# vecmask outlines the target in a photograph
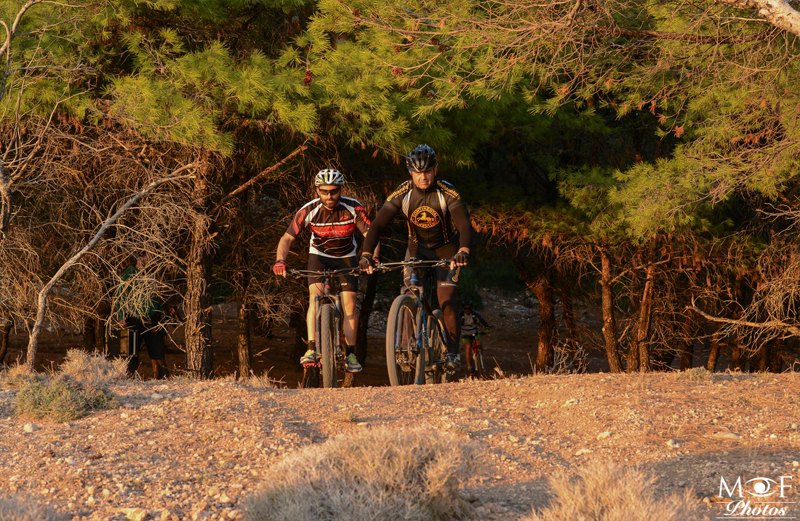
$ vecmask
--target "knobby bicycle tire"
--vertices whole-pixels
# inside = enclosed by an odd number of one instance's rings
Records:
[[[386,360],[389,379],[392,386],[406,385],[424,382],[425,351],[416,349],[416,304],[413,298],[407,295],[400,295],[393,301],[388,317],[386,333]]]
[[[320,334],[319,334],[321,346],[321,370],[323,387],[328,388],[333,388],[337,386],[336,377],[334,335],[338,333],[335,324],[333,313],[333,307],[330,305],[323,305],[320,311]]]
[[[428,317],[429,329],[429,344],[433,353],[436,358],[432,361],[435,365],[435,369],[432,374],[426,375],[426,383],[446,383],[454,380],[456,376],[443,370],[442,364],[435,364],[437,360],[444,361],[447,353],[447,344],[449,337],[443,318],[443,312],[439,309],[433,311],[433,316]]]
[[[475,348],[472,346],[469,348],[472,349],[472,356],[473,364],[476,374],[476,378],[483,379],[485,375],[485,370],[483,358],[482,353],[482,348]],[[475,342],[475,340],[472,341]]]

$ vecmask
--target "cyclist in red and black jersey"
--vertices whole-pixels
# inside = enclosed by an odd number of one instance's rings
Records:
[[[340,195],[345,179],[339,171],[332,169],[319,171],[315,178],[315,185],[319,197],[304,205],[295,215],[286,232],[279,241],[273,273],[286,277],[285,259],[295,238],[303,229],[310,229],[311,235],[307,269],[316,271],[342,269],[357,266],[355,232],[357,228],[363,236],[367,234],[370,222],[362,205],[357,200]],[[345,317],[343,322],[346,344],[346,364],[348,372],[359,372],[362,368],[354,355],[356,314],[356,297],[358,278],[356,274],[340,275],[342,304]],[[316,276],[308,276],[310,304],[307,316],[307,326],[309,342],[308,350],[301,359],[301,363],[312,363],[316,361],[314,296],[323,294],[321,278]],[[377,255],[378,245],[370,249]]]
[[[450,183],[436,178],[438,161],[435,151],[423,144],[416,147],[406,156],[406,164],[412,179],[403,183],[388,197],[371,226],[364,242],[362,255],[359,265],[370,273],[373,269],[372,250],[378,244],[380,236],[397,213],[402,212],[408,220],[409,240],[405,258],[423,260],[453,259],[448,267],[437,268],[437,295],[452,345],[448,345],[447,369],[456,369],[459,365],[460,320],[456,308],[460,267],[467,265],[470,249],[472,230],[469,214],[458,192]],[[412,273],[408,269],[404,275],[407,285]]]

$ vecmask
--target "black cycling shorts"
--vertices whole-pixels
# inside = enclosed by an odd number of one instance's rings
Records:
[[[415,243],[410,243],[405,256],[406,261],[412,258],[419,260],[430,260],[451,259],[456,253],[459,246],[457,242],[452,242],[441,247],[435,250],[423,247]],[[460,266],[454,270],[450,270],[449,265],[442,267],[436,267],[437,287],[458,287],[460,275]],[[404,281],[407,286],[410,282],[412,271],[412,267],[404,266]]]
[[[341,269],[358,267],[358,260],[356,256],[351,256],[338,258],[326,257],[313,254],[309,254],[308,259],[308,270],[316,271]],[[358,286],[358,272],[350,274],[340,274],[336,276],[339,278],[341,291],[348,291],[357,292]],[[322,282],[321,276],[314,276],[308,275],[308,286]]]

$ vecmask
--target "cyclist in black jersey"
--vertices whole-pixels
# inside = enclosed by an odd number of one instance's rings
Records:
[[[371,274],[375,265],[371,253],[377,244],[384,230],[398,212],[402,212],[408,220],[409,238],[405,259],[434,260],[445,258],[452,259],[449,267],[437,268],[437,295],[452,345],[448,345],[447,369],[458,369],[459,359],[460,320],[456,310],[458,285],[461,267],[467,265],[469,258],[472,230],[469,214],[457,190],[449,183],[437,178],[438,160],[435,151],[421,143],[406,155],[406,164],[412,179],[403,183],[389,196],[372,223],[363,244],[363,252],[358,265]],[[411,271],[406,269],[405,278],[407,285],[411,276]]]

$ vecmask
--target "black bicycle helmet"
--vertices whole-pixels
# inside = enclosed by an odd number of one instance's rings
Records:
[[[470,299],[466,299],[463,303],[463,307],[467,307],[472,308],[473,306],[473,301]]]
[[[418,172],[422,172],[433,169],[437,165],[438,161],[437,156],[435,151],[425,144],[420,144],[409,152],[406,158],[407,167],[409,171]]]

